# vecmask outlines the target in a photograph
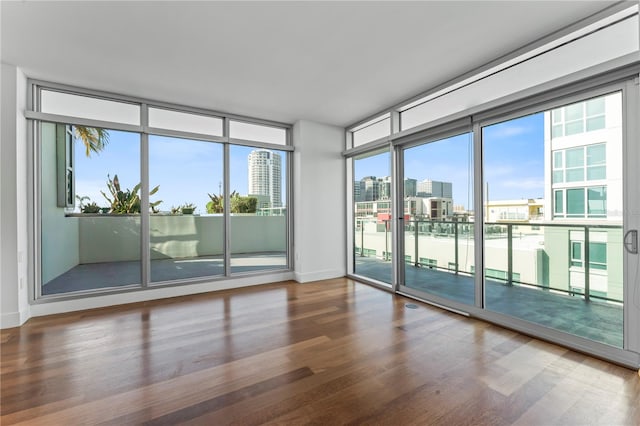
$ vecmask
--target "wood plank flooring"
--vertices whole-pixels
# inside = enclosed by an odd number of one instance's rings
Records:
[[[23,326],[1,332],[1,425],[153,425],[364,424],[387,425],[505,425],[640,424],[640,378],[636,372],[510,331],[422,304],[346,279],[339,279],[301,285],[289,282],[32,319]],[[418,309],[407,309],[405,303],[418,304]]]

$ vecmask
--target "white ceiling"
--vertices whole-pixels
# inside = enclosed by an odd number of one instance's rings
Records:
[[[590,1],[526,1],[369,2],[7,2],[1,3],[2,62],[20,66],[29,77],[146,98],[291,123],[301,119],[345,126],[484,64],[541,37],[603,9],[614,2]]]

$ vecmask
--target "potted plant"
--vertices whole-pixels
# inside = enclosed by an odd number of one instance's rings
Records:
[[[77,199],[79,203],[79,207],[81,212],[87,214],[93,214],[98,213],[100,212],[100,208],[97,204],[96,202],[88,202],[90,201],[90,197],[86,196],[82,196],[76,195],[76,199]],[[84,204],[86,200],[89,204]]]
[[[193,214],[196,207],[193,203],[186,203],[180,207],[181,209],[182,214],[186,215],[190,215]]]

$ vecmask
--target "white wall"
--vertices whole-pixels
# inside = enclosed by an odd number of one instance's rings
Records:
[[[27,142],[26,138],[27,126],[23,113],[26,107],[26,79],[23,73],[14,66],[2,64],[1,91],[2,112],[1,116],[0,173],[0,183],[2,204],[0,206],[0,232],[2,236],[0,243],[0,327],[5,328],[18,326],[28,319],[29,314],[27,274],[27,255],[28,251],[27,228]]]
[[[346,275],[346,239],[345,198],[344,193],[346,186],[345,167],[341,152],[344,146],[344,129],[307,121],[299,121],[294,124],[293,139],[295,148],[293,177],[294,181],[294,235],[295,275],[297,281],[303,282],[340,277]]]
[[[639,26],[638,15],[546,53],[468,85],[426,102],[402,113],[403,130],[486,104],[508,97],[519,92],[563,77],[629,54],[636,54],[636,60],[640,58],[639,51]]]

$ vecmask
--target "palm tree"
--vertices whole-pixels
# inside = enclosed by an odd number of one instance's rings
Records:
[[[109,134],[107,130],[99,128],[80,126],[74,126],[74,130],[76,138],[80,139],[85,146],[86,150],[86,156],[90,158],[91,152],[98,153],[104,149],[109,140]]]

